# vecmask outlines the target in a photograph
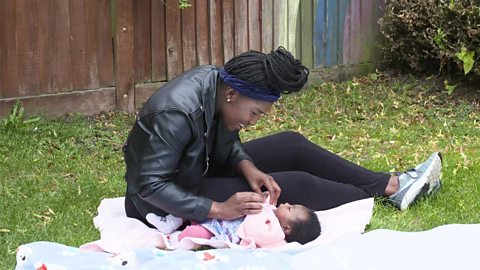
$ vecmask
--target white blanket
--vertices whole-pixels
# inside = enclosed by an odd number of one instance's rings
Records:
[[[480,224],[451,224],[437,227],[431,230],[416,232],[403,232],[383,229],[370,231],[364,234],[341,239],[327,245],[320,245],[295,255],[290,262],[291,269],[319,269],[315,265],[322,269],[334,270],[339,269],[384,270],[400,270],[433,269],[437,270],[468,269],[480,269],[479,253],[478,248],[480,244]]]
[[[80,249],[92,251],[104,251],[112,253],[119,253],[146,246],[150,246],[168,250],[181,249],[187,250],[196,248],[202,245],[208,245],[217,248],[222,248],[226,247],[235,248],[244,248],[237,245],[227,242],[186,237],[179,242],[171,241],[171,237],[163,234],[157,230],[150,228],[138,220],[126,217],[124,206],[124,197],[108,199],[102,200],[98,208],[98,215],[94,219],[95,226],[100,232],[100,239],[96,241],[82,245]],[[316,212],[321,223],[322,229],[322,234],[315,240],[303,246],[297,243],[290,243],[277,249],[306,249],[324,243],[330,243],[337,239],[352,235],[358,235],[363,233],[372,216],[374,203],[373,198],[353,202],[328,210]]]

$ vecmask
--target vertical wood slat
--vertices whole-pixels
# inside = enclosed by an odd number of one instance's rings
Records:
[[[313,13],[313,0],[302,0],[301,3],[300,18],[301,16],[301,60],[304,65],[308,67],[313,67],[313,60],[314,56],[313,47],[313,20],[314,22]]]
[[[224,64],[223,47],[222,21],[222,0],[210,0],[210,32],[211,44],[210,42],[211,50],[211,63],[214,65],[220,66]]]
[[[326,32],[325,61],[325,66],[333,66],[337,64],[338,36],[338,0],[326,0],[326,11],[325,9],[326,16]]]
[[[6,21],[4,26],[5,30],[3,33],[8,41],[10,42],[6,42],[6,59],[5,59],[7,67],[5,69],[5,74],[4,89],[3,93],[4,97],[13,97],[17,95],[17,89],[19,76],[18,75],[18,62],[17,53],[16,49],[18,44],[16,38],[16,24],[17,20],[16,13],[16,0],[8,0],[2,1],[3,5],[2,8],[5,15],[1,17]]]
[[[1,42],[7,40],[6,35],[6,17],[7,17],[5,13],[6,5],[6,1],[4,2],[0,2],[0,98],[1,100],[4,96],[5,82],[7,79],[7,75],[6,70],[8,63],[6,62],[7,54],[7,42]]]
[[[72,75],[72,86],[74,90],[85,89],[87,85],[86,80],[87,76],[86,73],[87,71],[85,63],[85,28],[85,4],[84,0],[70,0],[70,31],[71,35],[70,39],[71,49],[71,61],[72,65],[71,69]]]
[[[325,32],[325,0],[315,0],[315,5],[314,9],[316,12],[314,28],[314,52],[315,56],[314,67],[320,67],[325,65],[325,37],[326,39]]]
[[[261,30],[261,17],[260,0],[248,0],[248,24],[249,50],[253,50],[260,51],[262,46],[261,45],[262,41]]]
[[[235,56],[248,50],[248,12],[248,5],[247,7],[248,2],[243,0],[235,0],[235,10],[234,8],[235,16],[235,33],[234,37],[235,47]]]
[[[99,71],[99,79],[100,87],[112,86],[114,85],[113,60],[112,32],[111,9],[110,0],[97,0],[97,11],[99,19],[98,28],[99,28],[98,35],[98,40],[99,44],[97,50],[97,54],[99,57],[98,65]]]
[[[151,4],[152,0],[134,0],[134,10],[135,14],[134,21],[134,27],[135,31],[134,35],[135,49],[135,82],[142,82],[151,81],[151,55],[152,51],[151,46],[151,19],[150,14]]]
[[[183,67],[185,71],[188,70],[197,65],[196,44],[195,16],[196,12],[195,9],[195,5],[182,10],[181,13],[182,29],[181,33],[182,37],[183,63]]]
[[[343,56],[344,56],[344,49],[345,37],[346,17],[348,9],[349,1],[350,0],[339,0],[338,7],[338,20],[337,18],[338,24],[338,36],[337,40],[338,44],[337,59],[337,64],[341,65],[345,64]]]
[[[58,87],[55,78],[57,71],[57,55],[56,44],[50,41],[55,41],[56,36],[55,25],[56,25],[55,18],[55,4],[53,0],[41,1],[42,0],[37,0],[33,2],[38,9],[38,13],[43,15],[38,17],[37,23],[39,31],[38,45],[39,59],[39,87],[43,93],[55,92]]]
[[[55,48],[57,55],[56,59],[57,73],[53,75],[57,83],[57,88],[51,89],[57,92],[62,92],[69,91],[73,88],[71,68],[72,65],[70,55],[71,55],[70,36],[70,16],[69,1],[55,1],[55,14],[54,18],[55,30],[55,38],[56,39],[49,41],[55,43],[50,45]]]
[[[299,10],[300,0],[288,0],[287,17],[288,24],[287,33],[287,47],[291,53],[295,56],[298,54],[297,49],[297,42],[296,44],[297,38],[297,33],[299,33],[298,28],[297,30],[298,23],[297,25],[298,14]]]
[[[360,19],[361,8],[360,1],[350,1],[350,16],[349,37],[350,35],[349,44],[349,64],[359,63],[361,51],[362,50],[361,46],[361,35],[360,37],[361,29],[361,17]]]
[[[27,0],[16,0],[15,15],[16,19],[15,24],[15,37],[17,45],[16,49],[17,49],[18,66],[17,75],[18,95],[21,96],[34,95],[39,94],[39,73],[38,50],[37,44],[38,38],[38,27],[35,22],[38,20],[37,5],[31,5],[31,2]]]
[[[287,17],[288,19],[288,1],[274,1],[274,10],[273,25],[274,23],[273,30],[273,35],[274,49],[278,48],[279,46],[288,47],[288,35],[287,37],[288,22]]]
[[[232,58],[235,54],[235,24],[234,15],[235,11],[234,0],[224,1],[222,6],[223,30],[223,50],[225,62]]]
[[[197,61],[198,65],[204,65],[209,63],[209,42],[210,38],[209,37],[208,24],[209,19],[208,14],[208,0],[196,0],[195,3],[196,14],[195,18],[196,18],[195,24],[196,34],[196,47]]]
[[[99,58],[97,54],[98,38],[99,34],[98,33],[99,30],[97,26],[98,24],[98,11],[97,9],[96,0],[85,0],[85,21],[86,25],[85,30],[86,30],[85,37],[85,58],[87,70],[87,88],[93,89],[94,88],[98,88],[100,85],[99,79],[98,60]]]
[[[372,22],[373,12],[373,2],[378,2],[375,0],[362,0],[361,3],[361,27],[360,25],[361,31],[361,43],[363,49],[360,56],[360,63],[364,63],[372,61],[372,52],[371,47],[372,49],[373,26]]]
[[[124,111],[131,112],[134,110],[134,47],[134,0],[116,0],[116,17],[115,50],[115,70],[116,98],[117,108]]]
[[[183,54],[182,50],[181,29],[181,16],[180,11],[177,6],[177,1],[173,0],[165,0],[166,10],[166,32],[167,66],[167,76],[168,80],[172,79],[183,72]]]
[[[266,53],[268,53],[273,50],[273,0],[262,0],[261,16],[262,24],[261,28],[262,42],[262,51]]]
[[[351,4],[350,1],[347,5],[347,7],[344,25],[344,31],[343,52],[343,64],[349,64],[352,62],[351,59],[351,33],[350,35],[351,29],[351,19],[352,21],[351,14]]]
[[[167,71],[166,44],[166,39],[165,35],[166,29],[166,21],[165,5],[160,1],[153,0],[151,6],[151,27],[152,35],[151,39],[152,71],[152,81],[165,81],[167,78]]]

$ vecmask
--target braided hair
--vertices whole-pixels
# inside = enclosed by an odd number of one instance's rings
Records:
[[[274,91],[277,95],[290,93],[300,91],[307,81],[310,70],[306,67],[288,51],[283,46],[279,48],[267,54],[253,50],[246,52],[234,57],[225,64],[224,69],[229,73],[243,80],[259,86],[268,88]]]

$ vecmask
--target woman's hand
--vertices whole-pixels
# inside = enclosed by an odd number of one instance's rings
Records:
[[[213,202],[208,216],[209,218],[224,219],[229,220],[237,218],[243,216],[253,214],[259,214],[262,210],[262,203],[265,201],[263,196],[253,192],[237,192],[224,202]]]
[[[264,187],[267,189],[270,195],[270,204],[276,205],[279,197],[281,193],[281,189],[272,176],[269,175],[259,170],[248,160],[242,160],[239,164],[239,169],[246,179],[253,191],[262,196],[262,192],[261,188]]]

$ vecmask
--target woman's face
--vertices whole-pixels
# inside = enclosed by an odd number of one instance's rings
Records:
[[[247,97],[240,94],[236,91],[230,88],[227,88],[226,93],[226,99],[221,110],[223,120],[226,126],[229,131],[238,131],[246,127],[251,125],[255,125],[260,118],[266,113],[270,111],[273,105],[273,102],[263,101]]]

